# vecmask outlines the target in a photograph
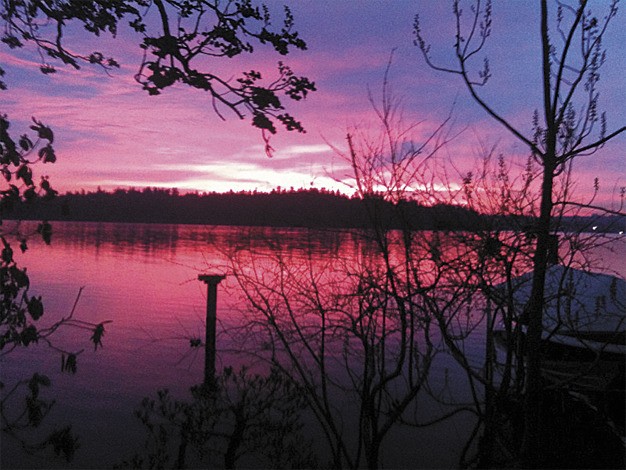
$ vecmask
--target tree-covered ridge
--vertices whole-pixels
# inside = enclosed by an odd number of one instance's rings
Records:
[[[50,200],[40,198],[14,207],[12,211],[4,214],[5,218],[39,220],[126,222],[288,227],[369,228],[373,217],[388,228],[426,230],[473,230],[503,228],[532,232],[534,220],[528,217],[508,217],[483,215],[462,206],[441,204],[425,207],[413,201],[402,201],[396,204],[375,196],[364,199],[322,189],[276,189],[270,192],[249,191],[220,193],[216,192],[201,193],[197,192],[180,193],[177,189],[147,188],[139,189],[117,189],[111,192],[99,190],[92,192],[70,192]],[[617,232],[624,229],[623,217],[573,217],[559,222],[564,230],[588,231],[595,230]]]
[[[285,190],[279,188],[268,193],[254,191],[218,193],[214,192],[204,193],[192,192],[181,194],[176,189],[145,188],[141,189],[117,189],[111,192],[99,190],[92,192],[72,192],[59,196],[51,201],[37,200],[15,208],[7,217],[19,219],[159,223],[174,223],[292,227],[332,227],[363,228],[371,225],[367,211],[377,211],[389,227],[400,227],[404,218],[415,228],[430,229],[439,228],[470,228],[477,223],[478,215],[461,207],[444,206],[422,207],[414,203],[407,203],[401,208],[381,199],[365,200],[330,191],[313,189]]]

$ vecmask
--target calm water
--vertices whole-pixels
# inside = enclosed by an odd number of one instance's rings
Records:
[[[196,279],[199,273],[224,272],[225,252],[237,248],[266,249],[260,241],[276,234],[284,250],[293,256],[304,255],[303,246],[310,246],[320,262],[340,255],[349,258],[367,250],[359,239],[348,233],[326,232],[313,235],[308,231],[278,229],[160,225],[74,223],[54,223],[53,244],[47,246],[33,238],[27,253],[19,255],[19,264],[27,266],[31,281],[31,294],[43,295],[46,311],[43,322],[50,322],[69,314],[80,288],[84,287],[74,315],[79,319],[92,322],[110,321],[103,340],[104,348],[94,352],[89,331],[67,328],[57,333],[55,343],[73,350],[85,348],[79,357],[77,375],[60,374],[60,355],[41,345],[14,352],[2,360],[2,381],[9,384],[38,372],[48,375],[54,384],[44,395],[57,401],[42,430],[42,435],[51,428],[71,424],[80,438],[81,446],[71,464],[47,454],[33,456],[25,454],[10,438],[2,437],[2,468],[19,467],[110,467],[128,457],[143,444],[145,430],[132,415],[142,398],[166,387],[175,395],[184,397],[191,386],[202,381],[203,367],[202,350],[189,348],[189,338],[203,337],[206,299],[206,287]],[[458,461],[459,451],[471,426],[469,419],[460,418],[440,426],[394,433],[389,437],[382,459],[386,466],[455,467]],[[221,330],[235,323],[240,314],[234,282],[228,277],[219,287],[217,310]],[[231,344],[223,334],[218,339],[218,367],[241,364],[241,360],[227,352]],[[434,374],[442,380],[453,365],[443,360]],[[605,257],[615,270],[623,269],[623,256]],[[475,345],[480,343],[480,333],[476,334]],[[438,412],[443,405],[432,405]]]

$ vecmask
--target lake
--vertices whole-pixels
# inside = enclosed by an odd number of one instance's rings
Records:
[[[228,255],[243,250],[266,252],[268,239],[278,240],[284,253],[293,258],[310,257],[322,267],[332,259],[354,260],[368,253],[368,244],[352,232],[206,226],[55,222],[52,244],[48,246],[33,236],[27,252],[15,255],[19,265],[28,267],[32,295],[42,295],[46,312],[41,322],[48,324],[70,313],[79,292],[83,287],[75,312],[75,318],[94,323],[108,321],[102,347],[95,352],[87,330],[63,328],[54,335],[54,345],[72,350],[85,349],[78,357],[77,374],[60,373],[61,355],[42,344],[13,352],[2,359],[1,377],[6,386],[39,372],[50,377],[52,385],[43,395],[57,401],[42,425],[41,436],[53,428],[71,424],[82,444],[69,464],[49,452],[29,455],[12,439],[2,436],[1,468],[98,468],[111,467],[141,448],[146,430],[132,414],[144,396],[154,396],[158,389],[168,388],[174,396],[186,397],[190,387],[203,381],[204,358],[202,348],[190,348],[190,340],[204,337],[206,300],[206,286],[196,278],[200,273],[227,273]],[[423,429],[407,428],[392,432],[383,448],[381,460],[386,467],[457,467],[460,451],[474,423],[469,415],[461,415],[453,420]],[[241,319],[242,309],[235,280],[228,276],[218,287],[217,312],[218,319],[217,368],[245,365],[246,359],[235,353],[238,346],[231,335],[223,334]],[[461,398],[466,391],[462,375],[456,378],[454,361],[443,356],[437,362],[432,374],[432,386],[451,387],[450,394]],[[480,357],[481,331],[476,331],[468,345],[470,357]],[[618,256],[606,257],[607,267],[624,272],[623,250]],[[433,414],[445,411],[445,405],[425,399]],[[315,439],[319,432],[310,422],[303,430]],[[33,230],[34,224],[23,224],[24,231]]]

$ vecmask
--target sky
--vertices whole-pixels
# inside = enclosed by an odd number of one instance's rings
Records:
[[[204,191],[254,190],[268,191],[274,188],[323,188],[350,192],[350,168],[340,153],[346,149],[346,133],[351,129],[375,129],[375,116],[369,98],[379,99],[385,70],[393,51],[390,81],[394,94],[401,99],[404,121],[417,124],[412,139],[420,143],[450,115],[449,134],[454,137],[436,156],[460,173],[475,165],[483,147],[494,147],[515,165],[522,166],[529,151],[474,103],[459,77],[431,70],[413,43],[413,20],[418,11],[435,58],[450,65],[455,28],[450,1],[317,0],[266,1],[279,22],[282,4],[288,4],[294,13],[296,29],[308,45],[308,51],[295,51],[284,58],[261,47],[252,55],[215,62],[215,68],[228,77],[253,68],[271,76],[279,60],[284,60],[297,74],[307,76],[316,83],[317,90],[301,102],[285,102],[288,111],[303,123],[307,134],[279,130],[271,141],[275,153],[268,159],[259,130],[225,111],[225,122],[215,114],[205,92],[174,86],[158,96],[148,96],[133,79],[141,60],[140,36],[123,27],[115,39],[105,35],[96,39],[76,30],[67,37],[73,48],[87,52],[96,49],[115,57],[122,66],[108,75],[98,68],[86,66],[77,71],[60,65],[56,74],[44,75],[39,72],[39,59],[33,48],[11,50],[0,44],[0,65],[5,69],[8,91],[0,93],[0,110],[8,115],[16,132],[26,131],[32,115],[54,129],[58,162],[37,168],[38,174],[48,174],[53,185],[60,192],[149,186]],[[529,136],[534,110],[541,107],[539,24],[539,2],[495,1],[493,31],[484,53],[490,60],[492,79],[481,91],[486,101]],[[600,79],[600,108],[607,112],[609,130],[626,123],[626,9],[621,9],[612,22],[604,44],[609,54]],[[624,171],[626,136],[621,136],[592,156],[580,158],[575,164],[576,188],[583,195],[591,193],[595,176],[600,178],[602,203],[616,205],[620,187],[626,186]],[[604,14],[609,1],[598,0],[591,3]]]

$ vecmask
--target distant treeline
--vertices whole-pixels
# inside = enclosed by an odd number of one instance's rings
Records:
[[[98,190],[94,192],[71,192],[46,201],[37,199],[12,208],[2,208],[2,217],[11,219],[159,223],[289,227],[368,228],[373,224],[390,228],[406,228],[426,230],[474,230],[496,226],[518,230],[528,230],[532,225],[532,219],[525,218],[505,219],[480,214],[459,206],[447,205],[422,206],[412,201],[405,201],[398,205],[385,201],[381,196],[364,199],[318,189],[276,190],[271,192],[181,193],[174,189],[145,188],[140,190],[134,189],[119,189],[109,192]],[[623,230],[624,219],[602,217],[566,219],[565,225],[573,230],[590,230],[594,225],[598,231],[614,231]]]

